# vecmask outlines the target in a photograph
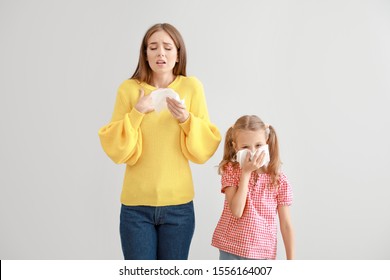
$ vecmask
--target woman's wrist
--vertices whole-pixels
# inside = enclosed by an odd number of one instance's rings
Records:
[[[185,113],[188,114],[181,119],[179,119],[179,123],[183,123],[187,121],[190,116],[191,115],[187,112]]]
[[[143,114],[145,114],[144,109],[142,106],[138,106],[138,103],[137,106],[136,104],[134,108],[139,112]]]

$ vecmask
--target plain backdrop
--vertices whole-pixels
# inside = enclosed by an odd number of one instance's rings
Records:
[[[223,135],[240,115],[255,114],[274,126],[279,136],[283,169],[293,186],[294,203],[291,209],[296,235],[296,259],[390,259],[390,174],[389,170],[390,146],[390,1],[370,0],[359,1],[335,0],[326,1],[302,0],[245,0],[201,1],[167,0],[163,1],[97,0],[0,0],[0,228],[0,259],[122,259],[119,235],[120,194],[125,166],[114,164],[101,149],[97,130],[110,121],[118,86],[133,73],[136,67],[142,36],[153,23],[168,22],[176,26],[184,38],[188,53],[188,74],[199,78],[204,86],[211,121],[217,125]],[[222,157],[222,143],[213,157],[204,165],[192,164],[195,187],[196,228],[189,259],[218,259],[218,251],[210,245],[212,233],[222,211],[223,197],[220,193],[220,178],[215,169]],[[285,259],[284,249],[279,232],[278,259]]]

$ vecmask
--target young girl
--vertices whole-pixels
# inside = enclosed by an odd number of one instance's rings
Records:
[[[292,202],[292,189],[285,176],[280,170],[281,162],[279,156],[279,150],[277,137],[274,128],[265,124],[258,116],[241,116],[226,134],[223,159],[219,166],[219,172],[222,176],[222,193],[225,193],[224,209],[213,235],[212,244],[220,250],[220,260],[245,259],[276,259],[277,229],[277,213],[279,217],[281,231],[284,243],[287,259],[294,259],[294,235],[290,217],[289,206]],[[242,161],[242,166],[238,161],[237,153],[245,149],[249,150]],[[264,163],[269,150],[270,163]]]

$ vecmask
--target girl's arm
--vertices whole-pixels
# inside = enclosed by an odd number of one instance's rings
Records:
[[[238,187],[229,187],[225,188],[225,196],[232,214],[234,217],[239,218],[242,216],[245,207],[249,184],[250,177],[252,172],[258,169],[264,157],[264,151],[260,154],[256,153],[251,162],[250,159],[250,154],[248,153],[245,160],[242,170],[239,182]]]
[[[240,179],[238,187],[229,187],[225,188],[225,197],[228,202],[230,210],[233,216],[239,219],[242,215],[245,207],[248,189],[249,180],[251,175],[251,172],[243,172],[240,177]]]
[[[285,205],[279,205],[277,209],[278,209],[278,212],[280,224],[280,228],[285,248],[287,260],[291,260],[295,258],[295,254],[294,233],[293,227],[291,221],[289,207]]]

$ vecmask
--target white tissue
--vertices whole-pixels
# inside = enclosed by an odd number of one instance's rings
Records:
[[[184,99],[180,101],[180,98],[178,94],[173,90],[169,88],[161,88],[156,90],[151,93],[152,101],[154,108],[156,112],[160,112],[165,109],[167,109],[167,107],[166,98],[169,97],[174,99],[178,101],[184,105]]]
[[[256,151],[259,151],[261,155],[262,150],[263,151],[265,152],[265,155],[262,162],[260,167],[265,166],[267,166],[270,160],[269,150],[268,145],[263,145],[252,153],[251,151],[247,149],[239,150],[236,155],[236,160],[240,165],[241,169],[246,158],[248,151],[250,154],[250,160],[252,160],[254,155],[255,155]]]

